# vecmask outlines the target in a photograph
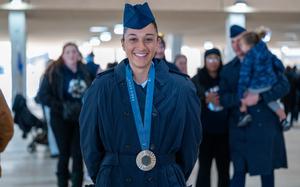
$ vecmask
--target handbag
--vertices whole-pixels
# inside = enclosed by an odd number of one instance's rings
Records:
[[[78,122],[81,109],[82,105],[81,102],[75,101],[64,101],[63,104],[63,119],[67,121]]]

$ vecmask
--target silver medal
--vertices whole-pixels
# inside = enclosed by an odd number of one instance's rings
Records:
[[[149,171],[153,169],[155,167],[156,163],[156,158],[153,152],[149,150],[144,150],[142,151],[137,155],[136,160],[136,164],[139,169],[143,171]]]

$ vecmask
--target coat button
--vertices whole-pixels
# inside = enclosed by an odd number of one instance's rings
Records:
[[[127,117],[129,116],[129,112],[125,111],[123,114]]]
[[[149,177],[148,180],[150,182],[154,181],[153,180],[153,177]]]
[[[131,145],[130,144],[126,144],[125,147],[126,149],[130,149],[131,147]]]
[[[129,177],[124,180],[128,183],[131,183],[132,182],[132,178],[130,177]]]
[[[257,113],[260,113],[261,110],[259,109],[257,109]]]
[[[262,123],[258,123],[258,126],[261,127],[262,127]]]

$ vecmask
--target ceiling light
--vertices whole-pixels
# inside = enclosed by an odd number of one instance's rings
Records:
[[[90,27],[89,31],[93,33],[98,33],[103,32],[108,30],[108,28],[103,26],[93,26],[91,27]]]
[[[100,40],[104,42],[107,42],[111,40],[112,38],[111,33],[109,32],[104,32],[100,34]]]
[[[7,10],[25,10],[32,9],[32,6],[27,3],[22,1],[23,0],[13,0],[1,6],[0,8]]]
[[[101,44],[101,42],[99,38],[97,37],[91,37],[89,41],[89,44],[92,46],[97,46]]]
[[[226,11],[232,13],[250,13],[255,11],[255,9],[249,6],[246,2],[246,0],[236,0],[233,6],[226,7],[225,10]]]

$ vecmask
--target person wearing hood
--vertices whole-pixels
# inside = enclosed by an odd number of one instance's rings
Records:
[[[218,187],[229,187],[229,156],[228,133],[228,111],[220,106],[218,93],[220,78],[220,72],[222,68],[222,63],[221,54],[219,50],[215,48],[209,50],[205,51],[204,60],[205,63],[203,68],[199,69],[196,75],[192,79],[192,80],[196,87],[198,95],[201,101],[202,110],[201,116],[201,120],[203,127],[203,140],[200,146],[199,164],[200,164],[197,180],[197,187],[211,187],[211,168],[213,159],[215,159],[218,173]]]

